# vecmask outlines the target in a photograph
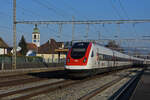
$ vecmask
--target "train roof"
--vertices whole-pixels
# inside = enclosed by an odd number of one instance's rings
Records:
[[[96,43],[92,43],[98,45],[99,49],[99,52],[102,52],[102,54],[111,55],[111,56],[114,55],[117,57],[123,58],[127,58],[127,59],[131,58],[133,60],[139,60],[144,61],[144,59],[143,58],[139,58],[135,57],[125,54],[122,53],[108,48]],[[113,55],[113,53],[114,53],[114,54]]]
[[[143,58],[139,58],[135,57],[125,54],[122,53],[115,50],[113,50],[109,48],[105,47],[102,45],[98,43],[94,42],[89,42],[81,41],[79,42],[85,43],[91,43],[98,46],[99,50],[98,48],[99,52],[101,52],[103,54],[112,56],[115,55],[116,57],[125,58],[129,59],[129,58],[133,60],[139,60],[144,61],[144,59]],[[78,42],[74,42],[77,43],[78,43]]]
[[[99,52],[101,52],[102,54],[109,55],[113,55],[113,50],[110,49],[100,45],[96,44],[97,45],[98,45],[99,50],[98,48]],[[94,45],[95,45],[95,44],[94,43]]]

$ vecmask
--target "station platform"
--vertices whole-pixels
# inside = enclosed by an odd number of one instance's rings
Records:
[[[138,83],[137,86],[134,91],[130,99],[131,100],[150,100],[150,67],[146,67],[148,68],[146,69],[141,77],[141,78]]]
[[[0,78],[1,76],[10,75],[22,74],[31,73],[35,73],[42,72],[53,71],[60,70],[64,70],[64,67],[50,67],[46,68],[28,68],[22,69],[8,70],[0,70]]]

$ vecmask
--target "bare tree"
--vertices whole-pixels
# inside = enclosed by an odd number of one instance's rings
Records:
[[[119,47],[121,46],[117,44],[115,40],[110,40],[106,46],[107,47],[114,50],[122,52],[124,51],[123,48]]]

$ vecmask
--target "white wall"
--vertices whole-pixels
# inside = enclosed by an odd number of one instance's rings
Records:
[[[1,48],[0,49],[0,55],[5,54],[3,53],[7,54],[7,49]]]

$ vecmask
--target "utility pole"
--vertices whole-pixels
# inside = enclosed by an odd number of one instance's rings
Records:
[[[98,31],[98,38],[100,44],[101,37],[101,33],[102,32]]]
[[[16,69],[16,0],[13,0],[13,51],[12,64],[12,69]]]
[[[62,37],[61,36],[62,30],[62,24],[58,24],[59,26],[58,38]]]
[[[74,21],[75,19],[73,15],[72,20],[72,44],[74,40],[74,30],[75,26]]]
[[[120,38],[120,23],[118,23],[117,26],[118,36],[117,34],[118,38],[117,36],[118,40],[118,43],[119,41],[118,45],[121,46],[121,42],[122,42]],[[121,53],[121,48],[120,51]]]
[[[85,38],[88,39],[89,28],[89,24],[87,24],[86,33]]]

